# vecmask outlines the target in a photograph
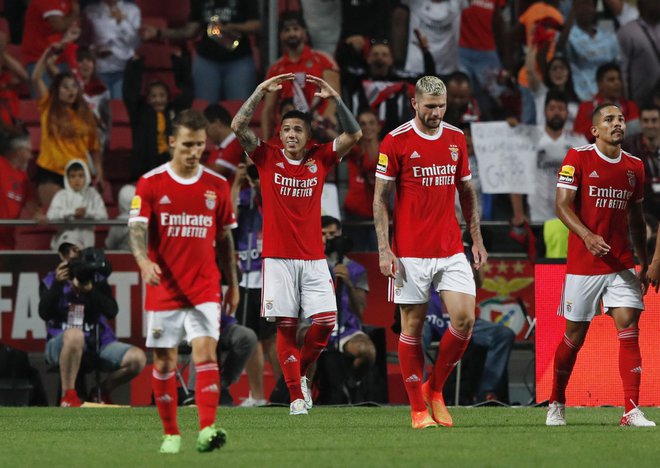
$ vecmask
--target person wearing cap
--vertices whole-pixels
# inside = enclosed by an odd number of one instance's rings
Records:
[[[146,356],[141,349],[118,341],[108,321],[116,317],[119,310],[107,280],[111,270],[109,262],[102,257],[102,252],[84,248],[84,240],[78,231],[68,231],[59,236],[57,247],[60,262],[56,269],[48,273],[40,283],[39,315],[46,322],[47,334],[45,357],[47,365],[59,366],[61,383],[60,407],[79,407],[83,402],[74,387],[83,361],[90,361],[102,370],[110,372],[98,389],[93,389],[90,393],[99,403],[110,403],[110,393],[121,384],[128,382],[140,373],[146,362]],[[95,260],[103,259],[103,267],[94,269],[90,279],[72,272],[71,264],[77,260],[85,262],[91,257]]]

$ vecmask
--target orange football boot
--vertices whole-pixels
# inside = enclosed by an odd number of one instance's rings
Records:
[[[438,426],[427,410],[426,409],[422,411],[411,411],[412,425],[413,429],[418,429],[433,428]]]
[[[424,400],[431,412],[433,420],[439,425],[446,427],[453,427],[453,422],[452,417],[446,408],[443,397],[441,392],[434,392],[431,388],[429,378],[422,386],[422,392]]]

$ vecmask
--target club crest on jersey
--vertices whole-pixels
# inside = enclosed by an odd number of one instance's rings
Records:
[[[265,300],[265,309],[269,311],[273,309],[273,304],[274,300]]]
[[[631,187],[634,188],[636,184],[636,177],[634,171],[630,170],[628,170],[627,173],[628,181]]]
[[[129,216],[136,216],[138,215],[141,208],[141,198],[139,195],[135,195],[132,200],[131,203],[129,212]]]
[[[388,157],[385,153],[380,153],[379,155],[377,167],[377,171],[381,172],[385,172],[387,171],[388,163]]]
[[[315,162],[315,160],[311,159],[306,162],[305,165],[312,174],[314,174],[317,172],[318,168],[318,167]]]
[[[208,190],[205,193],[205,203],[207,208],[210,209],[214,209],[216,204],[217,195],[214,191]]]
[[[449,148],[450,153],[453,161],[456,162],[458,158],[458,155],[459,149],[457,145],[450,145]]]
[[[559,173],[559,182],[562,183],[569,183],[567,184],[573,183],[574,179],[574,174],[575,170],[574,166],[568,165],[563,165]]]

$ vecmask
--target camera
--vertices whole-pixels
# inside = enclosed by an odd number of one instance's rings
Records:
[[[353,246],[353,242],[351,238],[345,235],[341,235],[326,240],[325,249],[325,254],[329,255],[336,252],[338,259],[343,259],[344,256],[352,250]]]
[[[94,282],[96,274],[100,274],[106,277],[110,275],[111,269],[110,263],[107,260],[102,250],[91,247],[81,251],[78,257],[72,259],[68,262],[71,279],[76,278],[80,284],[85,284],[90,282]]]

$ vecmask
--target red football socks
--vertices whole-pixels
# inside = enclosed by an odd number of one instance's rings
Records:
[[[581,347],[572,342],[565,334],[556,351],[554,362],[554,368],[553,385],[550,402],[556,402],[564,404],[566,400],[565,392],[579,351]]]
[[[197,376],[195,387],[195,399],[199,414],[200,430],[213,424],[216,416],[220,393],[220,376],[217,362],[210,361],[195,365]]]
[[[618,332],[619,346],[619,370],[623,385],[624,397],[625,413],[629,412],[638,405],[639,397],[639,392],[642,369],[641,365],[642,363],[639,345],[639,329],[635,328],[628,328]]]
[[[302,392],[300,385],[301,376],[300,367],[300,353],[298,349],[296,337],[297,333],[297,319],[289,318],[280,318],[277,324],[277,351],[280,364],[285,381],[290,394],[291,401],[304,398]]]
[[[401,332],[398,347],[399,361],[405,388],[408,396],[412,411],[422,411],[426,409],[421,389],[422,383],[424,360],[421,343],[421,336],[411,336]]]
[[[460,361],[469,343],[471,337],[471,333],[463,332],[457,330],[450,324],[440,341],[435,365],[431,376],[430,385],[432,392],[441,393],[448,377],[454,368]]]
[[[321,353],[326,346],[336,322],[336,312],[325,312],[317,314],[312,317],[312,323],[305,336],[303,346],[300,353],[301,357],[301,364],[300,369],[301,375],[306,375],[308,369],[318,358]]]
[[[167,373],[160,373],[154,368],[152,372],[152,384],[155,401],[160,417],[162,421],[165,434],[179,434],[177,422],[177,385],[174,371]]]

